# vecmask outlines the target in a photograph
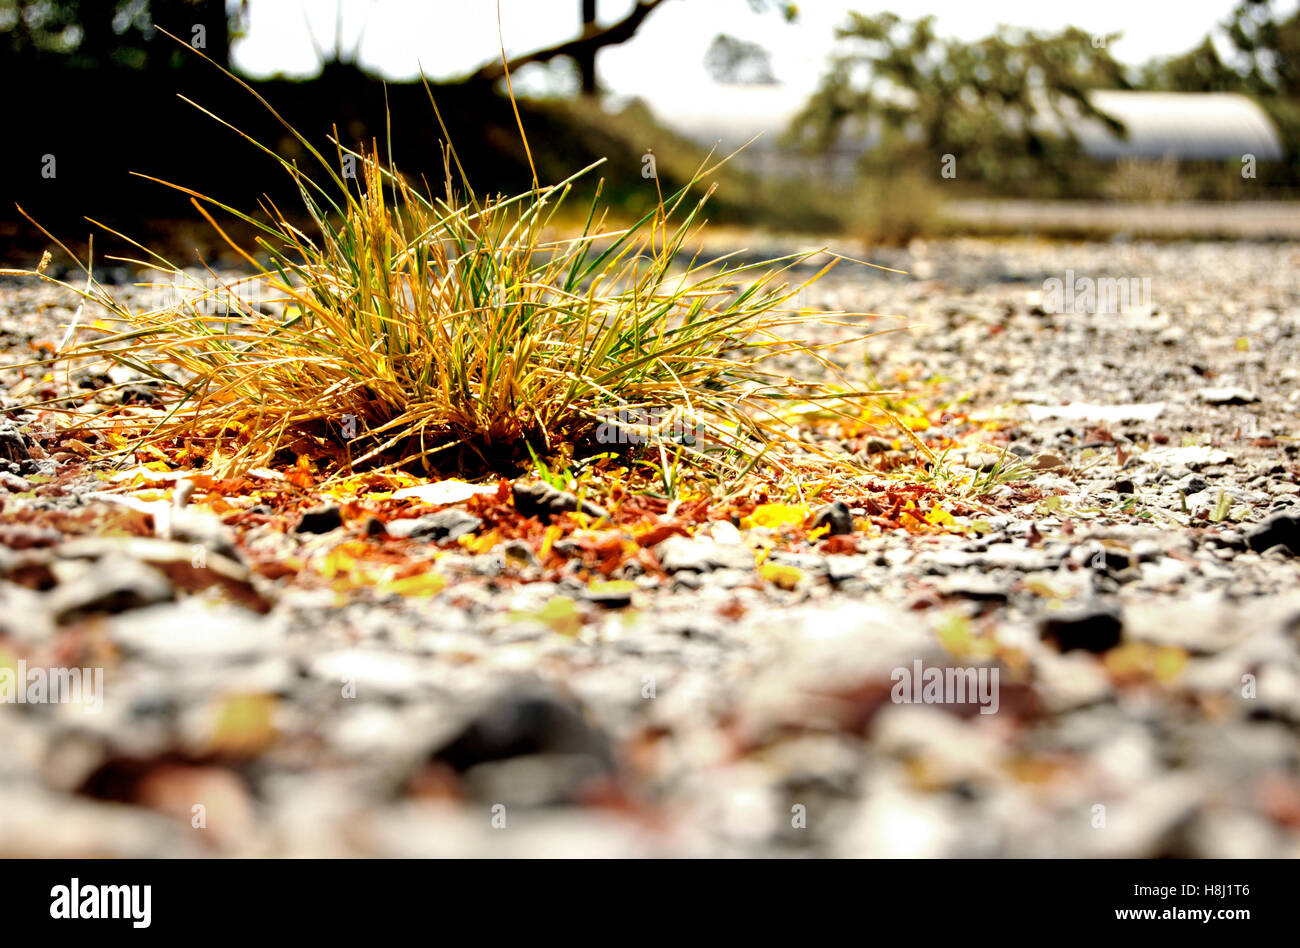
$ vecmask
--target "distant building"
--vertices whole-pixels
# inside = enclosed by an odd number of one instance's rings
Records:
[[[1281,141],[1273,122],[1260,106],[1245,96],[1232,93],[1131,92],[1106,90],[1092,93],[1089,100],[1097,109],[1118,119],[1126,127],[1127,138],[1118,138],[1098,122],[1079,122],[1073,129],[1086,153],[1098,159],[1173,157],[1182,160],[1227,160],[1251,154],[1259,161],[1278,161],[1284,156]]]

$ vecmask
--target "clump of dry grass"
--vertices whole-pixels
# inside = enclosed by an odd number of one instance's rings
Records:
[[[849,209],[849,230],[871,245],[905,245],[914,238],[939,236],[945,231],[939,190],[915,171],[886,177],[869,177],[861,184],[857,194],[847,202]]]
[[[1171,155],[1160,159],[1121,158],[1103,185],[1102,190],[1105,196],[1119,201],[1168,203],[1185,199],[1188,195],[1188,189],[1180,173],[1179,160]]]
[[[293,177],[312,225],[310,235],[267,201],[258,214],[246,213],[184,188],[201,214],[225,237],[213,213],[225,213],[256,230],[256,247],[234,247],[280,305],[267,306],[222,289],[223,313],[213,313],[211,290],[154,310],[133,310],[92,280],[74,291],[108,311],[108,320],[78,327],[60,356],[71,363],[89,359],[125,363],[163,384],[171,404],[145,437],[154,442],[183,440],[222,472],[269,464],[286,446],[308,439],[345,444],[352,468],[501,469],[524,459],[592,445],[602,419],[615,412],[672,418],[701,437],[674,449],[716,473],[739,476],[761,460],[781,466],[813,462],[820,452],[795,438],[781,415],[791,400],[845,407],[873,392],[853,392],[815,348],[791,337],[790,327],[827,314],[789,309],[796,295],[838,261],[793,286],[784,280],[815,251],[752,264],[685,259],[709,192],[693,202],[688,195],[713,169],[702,168],[691,183],[629,229],[605,231],[598,190],[580,234],[556,237],[548,226],[578,177],[513,196],[479,199],[449,145],[442,195],[418,188],[382,160],[376,144],[358,151],[340,145],[332,162],[285,123],[323,169],[322,182],[248,137]],[[803,352],[825,376],[802,384],[765,368],[767,359]],[[183,271],[143,247],[150,265],[181,276]]]

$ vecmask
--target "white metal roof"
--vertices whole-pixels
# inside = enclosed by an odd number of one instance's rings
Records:
[[[1076,124],[1075,132],[1086,152],[1094,157],[1108,159],[1126,157],[1160,158],[1168,155],[1187,160],[1239,158],[1249,153],[1262,161],[1281,159],[1283,152],[1279,137],[1271,119],[1257,104],[1245,96],[1231,93],[1204,93],[1097,91],[1089,96],[1094,107],[1122,121],[1128,133],[1125,139],[1117,138],[1099,123],[1087,122]]]
[[[1107,90],[1091,93],[1092,104],[1124,123],[1128,138],[1116,138],[1103,123],[1066,116],[1086,153],[1098,158],[1142,157],[1159,158],[1168,155],[1183,159],[1231,159],[1250,153],[1259,161],[1278,160],[1284,155],[1276,127],[1264,111],[1246,96],[1228,93],[1174,93]],[[705,83],[692,97],[657,104],[656,112],[661,122],[708,148],[719,142],[725,153],[762,134],[750,149],[760,151],[779,149],[781,136],[807,100],[807,92],[780,85],[762,86],[729,86]],[[839,148],[848,151],[864,151],[870,139],[859,130],[843,134]],[[1042,126],[1060,125],[1054,115],[1043,114]]]

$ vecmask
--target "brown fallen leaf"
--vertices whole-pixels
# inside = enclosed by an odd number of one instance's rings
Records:
[[[231,770],[216,766],[190,766],[175,764],[164,764],[151,770],[140,779],[135,789],[134,798],[139,804],[188,823],[196,833],[207,835],[215,846],[228,845],[250,838],[255,825],[254,812],[248,789],[242,778]]]

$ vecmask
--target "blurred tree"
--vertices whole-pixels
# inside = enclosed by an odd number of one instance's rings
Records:
[[[866,162],[874,170],[892,172],[932,162],[937,174],[943,156],[952,155],[961,177],[1000,183],[1049,172],[1063,180],[1079,150],[1069,124],[1077,117],[1095,118],[1122,135],[1123,125],[1090,104],[1086,93],[1093,88],[1128,88],[1123,68],[1107,53],[1106,44],[1119,34],[1097,38],[1074,27],[1053,35],[1001,27],[992,35],[973,43],[937,37],[932,16],[909,23],[890,13],[873,16],[854,13],[836,35],[857,43],[852,51],[833,58],[830,71],[791,127],[791,138],[814,152],[832,149],[847,121],[858,121],[878,144],[868,151]]]
[[[1242,90],[1243,76],[1223,62],[1212,39],[1208,36],[1195,49],[1178,56],[1154,61],[1143,66],[1138,85],[1145,89],[1161,91],[1209,92],[1233,92]]]
[[[1272,0],[1243,0],[1234,11],[1227,28],[1228,36],[1245,61],[1251,91],[1261,95],[1279,95],[1294,99],[1300,96],[1300,8],[1284,19],[1274,9]]]
[[[248,0],[241,0],[232,13],[224,0],[0,0],[0,49],[5,49],[8,68],[27,71],[37,65],[54,69],[124,69],[175,68],[194,61],[164,37],[158,37],[154,26],[159,26],[186,42],[196,43],[201,27],[204,53],[223,65],[228,65],[230,41]]]
[[[1292,99],[1300,98],[1300,8],[1286,17],[1274,8],[1273,0],[1241,0],[1223,27],[1224,35],[1231,45],[1231,61],[1225,62],[1220,56],[1213,38],[1209,36],[1196,48],[1179,56],[1156,60],[1144,67],[1141,82],[1144,88],[1172,91],[1208,92],[1238,92],[1258,96],[1280,96]]]
[[[621,19],[606,26],[599,26],[596,15],[596,0],[580,0],[581,32],[577,38],[515,58],[508,63],[510,71],[531,63],[544,63],[560,57],[567,57],[575,63],[579,71],[582,93],[595,96],[599,91],[596,69],[596,57],[600,50],[630,40],[652,12],[663,4],[666,0],[637,0],[631,11]],[[757,12],[776,10],[788,20],[793,20],[798,14],[798,5],[788,0],[748,0],[750,7]],[[506,74],[501,61],[493,61],[485,65],[469,77],[470,81],[496,82]]]
[[[799,9],[798,4],[789,0],[748,0],[749,6],[756,12],[765,12],[769,10],[774,10],[780,13],[788,22],[792,22],[798,17]]]
[[[706,68],[716,82],[731,84],[776,84],[768,52],[759,44],[748,42],[726,34],[718,34],[706,54],[704,62]]]

